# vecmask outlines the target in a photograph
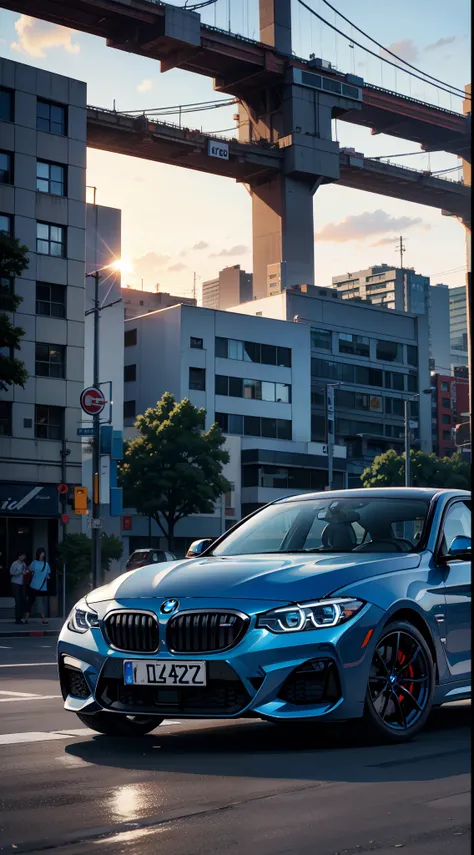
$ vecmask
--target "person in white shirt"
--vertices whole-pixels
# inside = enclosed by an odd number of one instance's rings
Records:
[[[46,554],[44,549],[41,548],[37,550],[35,560],[31,562],[29,569],[32,575],[29,587],[28,608],[26,615],[27,620],[36,600],[39,600],[40,613],[43,625],[48,623],[45,617],[45,603],[47,592],[48,581],[51,574],[51,569],[46,559]]]
[[[10,565],[10,575],[12,592],[15,602],[15,623],[18,624],[27,622],[25,615],[27,607],[27,587],[25,583],[25,577],[28,572],[26,562],[26,554],[22,552],[17,554],[17,559]]]

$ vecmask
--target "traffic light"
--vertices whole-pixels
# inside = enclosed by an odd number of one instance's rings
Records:
[[[74,488],[74,499],[73,506],[75,514],[87,514],[87,487],[79,486]]]

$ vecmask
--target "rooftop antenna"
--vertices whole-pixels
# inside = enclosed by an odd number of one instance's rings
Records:
[[[400,266],[402,270],[403,268],[403,256],[406,250],[406,248],[403,243],[403,238],[401,235],[398,240],[397,244],[395,248],[398,253],[399,251],[400,259]]]

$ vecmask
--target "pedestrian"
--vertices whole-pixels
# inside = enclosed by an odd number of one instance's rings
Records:
[[[29,586],[26,620],[27,620],[36,600],[39,600],[40,615],[42,619],[42,623],[47,624],[48,622],[45,616],[45,604],[47,592],[48,581],[51,573],[51,569],[46,559],[46,552],[42,547],[37,550],[35,560],[30,563],[29,570],[32,574]]]
[[[12,592],[15,602],[15,623],[18,624],[28,622],[25,614],[27,607],[27,590],[26,579],[28,572],[26,561],[26,553],[20,552],[10,568],[10,573]]]

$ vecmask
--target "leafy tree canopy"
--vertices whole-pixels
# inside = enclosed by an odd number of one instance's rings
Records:
[[[410,451],[411,485],[417,487],[433,487],[471,490],[471,472],[469,463],[463,460],[459,453],[455,453],[452,457],[438,458],[434,453],[430,454],[420,451]],[[392,449],[376,457],[371,466],[365,469],[361,476],[363,487],[404,486],[404,474],[405,458]]]
[[[225,439],[218,425],[214,424],[205,432],[205,409],[197,409],[187,398],[178,403],[172,394],[166,392],[156,406],[148,410],[135,421],[139,436],[128,444],[121,468],[121,483],[127,495],[127,501],[140,513],[154,519],[166,538],[171,550],[176,523],[191,514],[213,514],[216,500],[224,493],[230,490],[231,486],[222,473],[223,466],[229,461],[229,453],[223,449]]]

